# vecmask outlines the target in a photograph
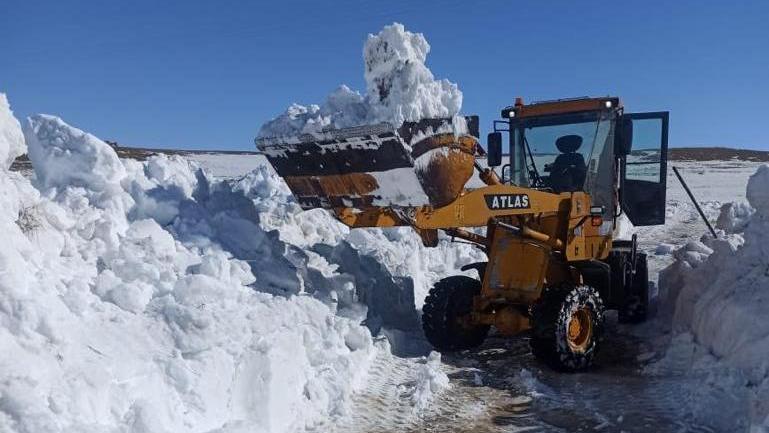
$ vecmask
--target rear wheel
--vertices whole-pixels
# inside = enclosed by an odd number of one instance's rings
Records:
[[[619,309],[618,320],[623,323],[639,323],[645,321],[648,315],[649,303],[649,287],[647,259],[645,254],[639,253],[637,258],[636,271],[631,286],[625,289],[625,294],[624,305]]]
[[[539,300],[532,306],[532,335],[530,341],[533,354],[539,359],[558,370],[573,371],[584,369],[590,366],[597,351],[603,331],[603,303],[597,291],[590,285],[569,285],[545,288]]]
[[[478,280],[464,276],[452,276],[439,281],[430,291],[425,301],[423,308],[422,320],[424,333],[428,341],[437,349],[441,351],[458,351],[473,348],[482,344],[490,328],[488,325],[475,325],[470,323],[468,319],[473,307],[473,298],[480,294],[481,284]]]

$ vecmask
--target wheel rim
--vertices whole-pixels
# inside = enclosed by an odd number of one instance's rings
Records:
[[[570,348],[576,352],[585,352],[589,346],[592,338],[593,330],[593,323],[590,310],[586,307],[583,307],[576,310],[572,315],[567,325],[567,341]]]

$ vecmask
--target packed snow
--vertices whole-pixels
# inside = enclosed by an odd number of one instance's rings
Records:
[[[254,153],[197,153],[193,152],[184,155],[186,159],[196,162],[199,166],[204,167],[207,173],[217,179],[230,179],[240,177],[256,168],[257,166],[267,164],[266,158],[262,155]]]
[[[441,118],[452,117],[458,114],[462,103],[462,94],[457,85],[445,79],[437,80],[426,65],[427,56],[431,48],[423,34],[408,32],[402,24],[396,23],[384,27],[377,35],[369,35],[363,49],[364,71],[366,86],[365,96],[342,85],[329,95],[322,105],[306,105],[293,104],[282,114],[261,126],[259,137],[269,137],[321,132],[325,128],[340,128],[387,122],[398,128],[404,121],[416,121],[426,118]]]

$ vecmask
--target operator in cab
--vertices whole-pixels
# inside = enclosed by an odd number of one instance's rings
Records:
[[[567,192],[581,191],[585,182],[587,167],[583,155],[577,151],[580,147],[582,143],[582,136],[572,134],[559,137],[556,141],[555,145],[561,154],[557,156],[553,163],[546,167],[549,171],[549,175],[548,184],[556,193]]]

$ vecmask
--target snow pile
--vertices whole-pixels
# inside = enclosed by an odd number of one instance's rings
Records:
[[[374,258],[385,266],[395,276],[409,277],[413,280],[415,304],[420,310],[429,290],[438,280],[447,276],[459,274],[462,266],[487,260],[486,255],[479,249],[473,245],[451,243],[449,239],[442,236],[438,246],[430,248],[424,247],[420,238],[410,227],[361,230],[352,230],[347,239],[361,254]]]
[[[243,190],[242,185],[216,182],[181,158],[155,157],[146,162],[120,161],[106,143],[51,116],[34,116],[23,130],[35,170],[35,184],[18,174],[0,170],[0,229],[4,233],[0,259],[0,402],[0,431],[36,432],[79,431],[179,432],[216,431],[283,432],[309,427],[346,412],[351,394],[364,383],[366,369],[375,351],[369,331],[359,324],[363,316],[352,311],[340,318],[333,302],[307,295],[284,297],[268,294],[284,280],[301,281],[309,272],[285,256],[298,252],[259,225],[262,204],[247,197],[260,189]],[[2,94],[0,148],[4,156],[18,154],[25,144]],[[332,266],[301,256],[332,277]]]
[[[321,105],[313,104],[306,106],[295,103],[288,107],[286,111],[277,117],[263,124],[258,132],[259,137],[272,137],[308,133],[319,132],[325,128],[341,128],[365,124],[368,117],[369,107],[361,94],[342,84],[327,97],[326,101]]]
[[[415,411],[418,412],[428,407],[435,394],[449,387],[449,378],[441,369],[441,357],[440,353],[432,351],[426,358],[424,363],[419,365],[416,375],[416,382],[411,389],[407,391],[409,395]]]
[[[723,230],[727,233],[738,233],[743,231],[749,222],[754,210],[747,202],[744,201],[728,202],[721,207],[719,216],[716,223],[716,228]]]
[[[672,316],[674,330],[691,334],[693,340],[705,349],[699,358],[703,362],[710,360],[719,368],[735,368],[744,379],[742,384],[753,393],[752,419],[769,429],[769,323],[766,319],[769,312],[769,269],[767,261],[769,254],[769,165],[764,165],[750,178],[747,188],[747,199],[752,210],[742,203],[723,209],[719,225],[732,231],[744,228],[744,232],[727,234],[716,240],[704,238],[704,242],[691,242],[674,253],[676,262],[660,274],[660,284],[670,292],[670,298],[674,305]]]
[[[270,166],[266,162],[237,182],[237,188],[243,191],[253,202],[260,214],[259,224],[265,229],[278,231],[282,241],[301,247],[308,247],[318,243],[331,244],[336,244],[346,236],[350,231],[347,227],[331,216],[330,212],[320,209],[303,211],[293,198],[291,191],[282,179],[276,175]]]
[[[436,80],[425,64],[430,45],[422,34],[406,31],[402,24],[395,23],[384,27],[377,35],[369,35],[363,50],[364,64],[364,75],[367,89],[365,97],[343,85],[330,94],[322,105],[305,106],[293,104],[282,114],[261,126],[259,137],[268,137],[318,132],[327,127],[339,128],[386,122],[398,127],[405,121],[417,121],[424,118],[453,117],[459,112],[462,102],[462,94],[457,85],[446,80]]]

